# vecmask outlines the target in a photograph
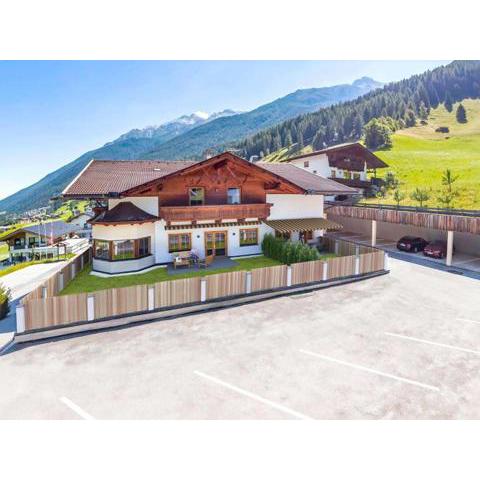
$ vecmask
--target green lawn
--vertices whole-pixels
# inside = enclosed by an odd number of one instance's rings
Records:
[[[9,251],[8,244],[4,242],[0,242],[0,261],[4,260],[4,259],[8,258],[9,254],[8,253]]]
[[[125,287],[142,284],[149,284],[171,280],[210,275],[232,271],[249,270],[265,267],[280,265],[281,263],[267,257],[262,256],[242,259],[236,259],[237,266],[233,267],[213,270],[203,269],[197,271],[181,274],[169,275],[166,268],[160,267],[146,273],[105,278],[90,275],[91,267],[87,267],[77,275],[75,279],[71,281],[61,293],[61,295],[72,294],[115,288]]]
[[[442,206],[437,199],[442,187],[441,182],[442,172],[447,168],[460,177],[453,186],[460,192],[453,204],[453,208],[474,209],[480,209],[480,100],[463,100],[463,104],[467,111],[468,123],[462,124],[456,123],[455,114],[456,105],[451,113],[447,112],[443,105],[432,111],[427,125],[422,125],[397,132],[393,137],[393,147],[389,150],[375,152],[391,167],[378,173],[381,177],[389,170],[396,174],[401,183],[400,190],[407,195],[400,205],[417,205],[410,197],[410,193],[417,187],[425,188],[429,191],[431,198],[425,206],[436,207]],[[434,130],[440,126],[448,126],[451,132],[444,134],[438,133]],[[394,203],[391,193],[379,203]],[[370,199],[369,203],[377,203],[378,199]]]

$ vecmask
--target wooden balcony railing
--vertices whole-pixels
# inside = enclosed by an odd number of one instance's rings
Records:
[[[221,205],[185,206],[161,206],[159,210],[159,217],[168,222],[175,221],[197,221],[206,220],[229,219],[259,218],[264,219],[270,215],[270,208],[272,204],[266,203],[264,204],[243,204]]]

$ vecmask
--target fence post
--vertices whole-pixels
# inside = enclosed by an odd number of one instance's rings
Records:
[[[335,240],[334,245],[334,252],[337,256],[338,255],[339,249],[339,244],[338,240]]]
[[[287,267],[287,285],[285,286],[290,287],[292,284],[292,268],[289,264]]]
[[[384,252],[384,270],[388,270],[389,268],[389,256],[387,252]]]
[[[58,289],[60,293],[63,290],[64,286],[64,277],[63,272],[59,272],[58,277]]]
[[[25,313],[24,306],[19,304],[16,308],[16,332],[19,333],[23,333],[25,330]]]
[[[206,283],[207,281],[205,277],[202,277],[200,281],[201,293],[200,297],[201,296],[200,300],[201,302],[205,302],[206,301],[207,285]]]
[[[155,306],[155,288],[154,286],[150,286],[149,288],[148,286],[148,309],[149,311],[154,310]]]
[[[42,286],[42,298],[47,298],[47,288],[46,286]]]
[[[87,298],[87,320],[90,321],[94,320],[95,316],[95,296],[93,295],[88,295]]]
[[[328,262],[326,261],[324,262],[323,263],[324,267],[323,270],[323,274],[322,279],[323,281],[327,281],[328,277]]]
[[[359,275],[360,273],[360,257],[357,255],[355,258],[355,275]]]
[[[83,270],[84,266],[84,262],[83,253],[80,257],[80,271]]]
[[[252,280],[252,275],[251,271],[247,271],[246,274],[246,288],[245,286],[246,294],[247,294],[251,293],[252,289],[251,290]]]
[[[72,262],[70,267],[71,271],[71,279],[75,278],[75,262]]]

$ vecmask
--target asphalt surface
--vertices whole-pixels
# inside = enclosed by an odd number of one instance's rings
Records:
[[[0,419],[15,419],[480,419],[480,329],[479,306],[480,283],[476,280],[397,260],[391,258],[391,273],[377,278],[296,296],[290,296],[218,311],[23,346],[0,357],[0,385],[7,386],[0,397]]]

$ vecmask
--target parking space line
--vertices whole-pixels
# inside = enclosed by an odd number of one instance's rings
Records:
[[[390,336],[418,342],[428,344],[445,348],[464,352],[469,353],[480,355],[480,351],[455,346],[436,342],[431,341],[403,335],[389,332],[384,332],[384,334]]]
[[[302,353],[342,365],[351,367],[360,370],[371,373],[388,378],[398,381],[410,384],[434,391],[440,391],[439,387],[434,386],[420,382],[384,372],[360,365],[348,362],[306,350],[300,349],[299,351]]]
[[[217,384],[243,395],[260,402],[268,405],[273,408],[297,418],[305,420],[312,420],[312,418],[305,415],[282,405],[267,399],[248,391],[223,381],[215,377],[206,374],[200,371],[196,370],[193,373],[203,378],[211,381]]]
[[[457,261],[453,261],[453,266],[463,264],[469,263],[478,262],[480,261],[480,258],[479,257],[475,257],[471,259]]]
[[[95,420],[95,418],[86,412],[81,408],[69,399],[68,398],[63,396],[64,397],[60,397],[60,401],[61,401],[82,418],[85,420]]]

